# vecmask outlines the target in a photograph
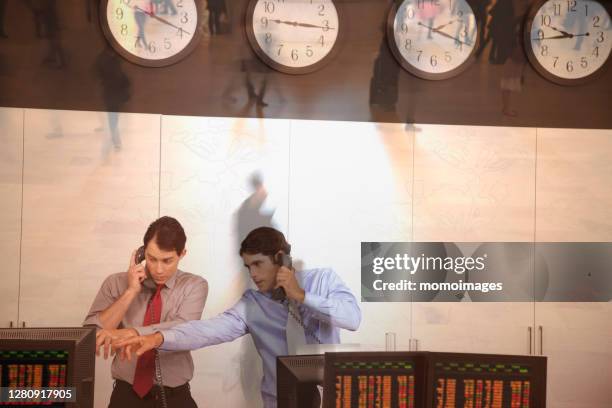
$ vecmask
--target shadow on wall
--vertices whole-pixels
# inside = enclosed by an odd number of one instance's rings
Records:
[[[249,232],[256,228],[263,226],[277,228],[273,221],[275,209],[266,209],[265,204],[268,197],[268,193],[265,187],[263,177],[260,172],[254,172],[248,181],[252,193],[242,202],[235,214],[236,238],[236,247],[235,254],[239,253],[240,244]],[[251,338],[247,336],[242,343],[238,359],[238,364],[240,368],[240,383],[245,400],[254,404],[254,401],[261,401],[260,383],[253,380],[260,377],[261,368],[261,361]],[[250,286],[251,280],[247,272],[239,274],[238,289],[242,293]],[[224,386],[224,391],[231,391],[228,389]]]

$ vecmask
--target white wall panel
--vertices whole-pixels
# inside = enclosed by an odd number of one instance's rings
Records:
[[[102,282],[107,275],[126,270],[132,250],[139,246],[147,226],[158,216],[159,135],[160,117],[155,115],[120,114],[118,118],[118,129],[121,140],[119,148],[112,143],[108,129],[100,127],[107,115],[103,113],[60,111],[26,110],[25,123],[25,146],[23,232],[20,309],[21,320],[29,327],[46,326],[80,326]],[[96,407],[106,406],[111,390],[110,372],[98,371],[96,386]]]
[[[537,202],[537,225],[536,236],[538,242],[612,242],[612,138],[611,130],[538,129]],[[535,312],[536,324],[543,327],[543,343],[544,355],[548,356],[548,406],[554,408],[602,408],[612,406],[612,373],[612,302],[537,302]],[[585,271],[576,270],[584,279],[588,279]],[[552,285],[557,278],[553,272],[549,277]]]
[[[483,242],[532,241],[534,224],[535,140],[535,129],[422,125],[417,125],[415,136],[415,179],[414,240],[442,242]],[[419,350],[522,354],[528,352],[528,326],[533,322],[533,302],[470,302],[464,301],[451,303],[413,302],[413,335],[419,342]],[[518,273],[532,276],[531,261],[526,260],[527,268]]]
[[[177,217],[185,227],[187,238],[187,254],[181,264],[182,269],[202,276],[209,281],[209,296],[204,312],[204,318],[212,317],[233,305],[250,284],[250,279],[238,254],[239,242],[245,237],[238,233],[238,228],[247,231],[257,226],[271,224],[286,232],[289,170],[289,121],[275,120],[182,117],[164,116],[162,126],[161,195],[161,213]],[[253,407],[260,403],[259,385],[262,376],[260,360],[248,335],[231,343],[203,349],[194,353],[196,372],[192,388],[193,395],[200,407]],[[246,211],[245,201],[253,197],[254,191],[251,181],[255,175],[262,180],[266,193],[261,207],[251,206]]]
[[[361,299],[361,255],[360,242],[365,241],[407,241],[411,240],[412,132],[400,124],[381,124],[348,122],[292,121],[291,145],[290,222],[290,237],[295,257],[303,260],[305,267],[332,267],[351,289],[357,298]],[[410,303],[361,303],[362,322],[358,332],[341,331],[342,343],[358,343],[380,347],[384,345],[385,332],[396,332],[398,348],[407,349],[410,336]]]
[[[0,257],[3,261],[2,274],[2,285],[0,285],[0,327],[9,327],[11,321],[17,325],[18,315],[19,277],[20,251],[21,223],[22,185],[23,147],[23,109],[0,108],[0,156]]]

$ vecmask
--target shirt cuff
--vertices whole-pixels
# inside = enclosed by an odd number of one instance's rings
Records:
[[[83,322],[82,326],[86,326],[93,325],[97,326],[100,329],[102,329],[102,326],[97,313],[96,314],[88,318]]]
[[[133,329],[137,331],[140,336],[146,336],[154,333],[158,330],[155,330],[154,326],[143,326],[139,327],[133,327]]]
[[[159,349],[160,350],[170,351],[174,350],[174,348],[176,341],[176,333],[171,330],[154,330],[154,332],[158,332],[162,334],[163,338],[163,342]]]

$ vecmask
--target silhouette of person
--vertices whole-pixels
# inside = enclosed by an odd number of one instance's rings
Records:
[[[8,37],[5,30],[4,25],[4,19],[7,0],[0,0],[0,38],[6,38]]]
[[[209,12],[208,25],[209,23],[209,31],[211,35],[215,35],[224,34],[222,31],[221,20],[223,15],[227,19],[227,11],[226,4],[225,0],[207,0],[207,8]]]
[[[172,0],[155,0],[154,2],[155,10],[155,14],[169,15],[176,15],[177,11],[175,6]]]
[[[500,82],[500,86],[502,93],[502,113],[507,116],[514,117],[519,113],[512,107],[511,100],[513,94],[522,92],[523,74],[525,62],[522,52],[519,46],[514,46],[511,57],[506,60],[503,67],[502,78]]]
[[[253,192],[248,198],[243,201],[237,212],[237,237],[239,245],[249,232],[257,227],[264,226],[274,227],[272,220],[274,214],[274,210],[266,212],[262,210],[264,203],[268,196],[261,174],[257,173],[251,174],[250,182]]]
[[[502,102],[502,112],[505,116],[514,117],[519,114],[513,107],[511,102],[512,96],[522,92],[523,74],[526,61],[521,46],[521,26],[522,14],[519,12],[525,7],[525,0],[506,0],[511,6],[513,14],[508,15],[509,23],[507,27],[509,41],[507,53],[510,55],[505,61],[502,70],[502,77],[500,83]]]
[[[235,116],[239,117],[248,115],[254,108],[256,116],[260,118],[264,117],[264,109],[268,106],[268,102],[263,99],[273,90],[281,104],[284,99],[280,89],[275,81],[274,75],[270,75],[272,70],[255,55],[252,49],[244,39],[244,30],[239,28],[243,28],[242,13],[232,10],[233,3],[224,3],[228,7],[226,16],[227,22],[227,27],[226,31],[235,47],[233,55],[237,56],[233,63],[238,67],[224,74],[229,78],[222,93],[222,99],[225,104],[236,104],[240,99],[237,91],[246,90],[247,100],[240,108]],[[214,45],[217,38],[222,36],[211,36],[210,46]],[[227,42],[219,42],[220,46],[227,47]]]
[[[145,35],[145,30],[144,30],[147,18],[148,18],[147,14],[143,10],[139,9],[134,9],[134,16],[136,23],[138,27],[138,32],[136,42],[136,47],[141,46],[148,48],[148,46]]]
[[[254,172],[250,177],[249,182],[253,192],[246,198],[236,212],[236,248],[239,249],[242,241],[253,229],[264,226],[268,227],[277,228],[273,221],[274,210],[264,210],[264,203],[268,197],[268,193],[264,185],[262,175],[258,172]],[[258,375],[257,368],[260,364],[255,347],[252,342],[244,342],[241,347],[241,351],[238,359],[240,363],[240,378],[241,386],[247,400],[254,401],[259,399],[259,390],[256,383],[251,380]],[[250,281],[249,276],[243,273],[240,277],[239,287],[238,290],[242,292],[246,289]]]
[[[489,62],[492,64],[504,64],[507,58],[511,55],[514,38],[514,30],[509,28],[513,26],[515,13],[514,10],[513,0],[498,0],[490,11],[491,19],[489,26],[489,34],[492,44],[489,56]]]
[[[116,53],[112,51],[109,47],[105,47],[96,60],[95,65],[96,72],[101,82],[103,92],[103,96],[108,116],[108,123],[112,144],[115,150],[121,150],[121,140],[118,128],[118,113],[130,97],[130,90],[131,84],[129,79],[125,73],[121,68],[121,62]]]
[[[263,109],[269,105],[264,100],[268,86],[269,79],[268,75],[271,69],[247,51],[242,50],[242,57],[239,62],[240,66],[240,73],[244,73],[244,77],[240,79],[239,75],[234,75],[228,84],[222,95],[226,101],[236,102],[236,98],[232,94],[239,84],[243,83],[247,92],[248,100],[242,108],[237,116],[241,117],[248,114],[252,107],[255,107],[257,117],[262,118],[264,117]],[[256,82],[259,78],[259,84]]]
[[[37,38],[46,38],[48,41],[49,49],[47,55],[42,62],[47,65],[53,68],[62,68],[65,64],[65,60],[59,37],[59,21],[57,15],[57,4],[56,0],[26,0],[25,4],[32,12],[34,19],[36,34]]]
[[[369,102],[372,119],[376,121],[385,121],[389,113],[395,113],[396,107],[398,100],[398,88],[400,67],[389,50],[384,33],[385,25],[382,29],[383,34],[379,49],[379,52],[374,62],[372,77],[370,81],[370,85]]]
[[[487,11],[490,6],[491,0],[482,0],[475,3],[473,9],[476,21],[478,25],[480,42],[479,46],[475,53],[476,58],[479,58],[486,47],[491,40],[488,21],[488,13]]]

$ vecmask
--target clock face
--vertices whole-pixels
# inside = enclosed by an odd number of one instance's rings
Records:
[[[332,0],[251,0],[247,12],[246,30],[249,41],[257,55],[267,64],[273,68],[285,73],[298,74],[312,72],[322,67],[330,58],[337,48],[339,36],[340,24],[339,12]]]
[[[172,64],[186,56],[197,45],[198,7],[195,0],[103,0],[100,5],[100,14],[104,33],[114,49],[131,62],[147,66],[163,66]]]
[[[478,43],[478,32],[476,19],[472,9],[466,0],[405,0],[399,3],[394,4],[389,14],[387,25],[387,37],[392,51],[396,58],[405,69],[415,75],[425,79],[446,79],[459,74],[468,67]]]
[[[602,68],[610,56],[612,45],[612,35],[609,15],[605,8],[599,2],[590,0],[550,0],[537,3],[528,18],[526,26],[525,39],[528,56],[534,67],[548,79],[561,84],[579,84]]]

